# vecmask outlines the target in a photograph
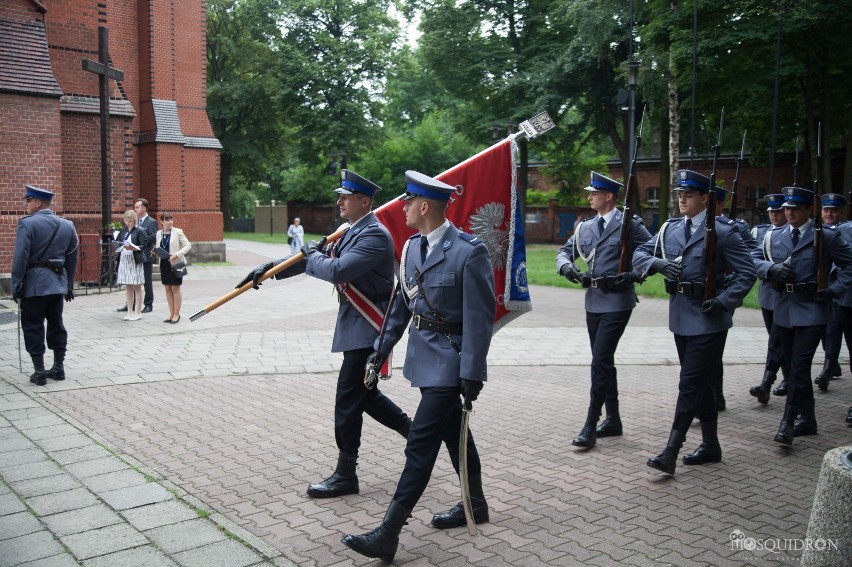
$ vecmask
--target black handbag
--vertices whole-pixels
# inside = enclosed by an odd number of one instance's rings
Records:
[[[187,270],[187,266],[185,261],[180,261],[171,265],[171,269],[173,273],[176,277],[181,278],[187,276],[188,271]]]
[[[292,244],[293,240],[294,239],[290,236],[288,236],[287,242],[288,244]]]

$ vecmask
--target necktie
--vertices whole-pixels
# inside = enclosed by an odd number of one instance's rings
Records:
[[[428,249],[428,239],[424,236],[420,236],[420,246],[421,264],[424,264],[426,260]]]
[[[600,217],[598,222],[599,234],[600,235],[602,235],[604,231],[605,227],[605,219],[602,217]]]
[[[800,237],[800,232],[798,228],[793,228],[791,232],[792,238],[793,243],[794,247],[798,245]]]
[[[691,219],[687,219],[684,226],[684,239],[686,243],[690,240],[692,232],[692,223]]]

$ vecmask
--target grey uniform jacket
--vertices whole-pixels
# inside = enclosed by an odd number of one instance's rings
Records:
[[[430,319],[462,324],[461,333],[449,335],[460,351],[456,350],[446,335],[415,327],[414,322],[410,325],[406,356],[403,373],[413,387],[458,387],[461,379],[485,381],[487,377],[486,359],[492,338],[495,314],[494,281],[492,267],[486,246],[476,238],[461,232],[451,224],[440,241],[422,265],[419,252],[420,234],[414,235],[407,241],[399,286],[388,314],[384,335],[376,340],[375,349],[386,356],[400,339],[413,315],[421,315]],[[405,291],[418,285],[419,273],[419,286],[416,295],[409,298]]]
[[[717,240],[713,267],[716,278],[716,297],[725,308],[721,314],[706,314],[701,312],[702,297],[689,297],[685,294],[675,293],[670,296],[669,328],[672,333],[687,336],[694,336],[721,332],[731,328],[733,311],[741,305],[744,298],[749,292],[756,278],[755,268],[749,253],[732,221],[716,219]],[[640,271],[643,277],[647,276],[655,259],[664,257],[670,260],[682,259],[681,282],[703,282],[705,277],[704,250],[705,230],[702,224],[696,228],[688,243],[684,242],[683,217],[665,222],[657,235],[637,249],[633,258],[635,269]],[[726,269],[731,271],[728,286],[724,287]]]
[[[384,225],[380,223],[372,212],[357,222],[354,227],[347,230],[335,244],[333,254],[312,253],[307,260],[300,262],[276,275],[277,280],[303,273],[332,283],[336,286],[352,284],[372,301],[380,310],[385,311],[393,289],[394,267],[394,249],[392,237]],[[342,301],[339,307],[331,352],[342,352],[364,348],[371,348],[378,333],[368,321],[348,302]]]
[[[772,230],[765,244],[752,251],[755,266],[760,277],[766,278],[769,270],[775,263],[782,263],[791,257],[790,264],[794,270],[796,283],[815,282],[816,262],[814,251],[814,227],[811,223],[794,249],[789,225]],[[831,301],[816,302],[813,293],[775,291],[774,323],[786,328],[827,324],[830,318]],[[833,262],[837,267],[837,278],[828,286],[840,296],[852,285],[852,250],[841,237],[837,230],[824,227],[825,269],[827,273]]]
[[[557,274],[564,264],[573,264],[579,256],[587,260],[594,251],[594,256],[590,259],[589,276],[595,278],[617,275],[621,251],[621,243],[620,238],[623,215],[622,211],[616,210],[614,216],[606,226],[602,235],[599,235],[595,220],[597,216],[586,219],[578,225],[574,233],[559,250],[556,257]],[[613,291],[600,287],[587,289],[585,297],[585,310],[594,313],[606,313],[614,311],[625,311],[633,309],[638,301],[634,287],[631,283],[622,290]],[[632,262],[632,254],[638,246],[652,238],[638,214],[632,220],[630,251]]]
[[[771,287],[766,279],[761,278],[758,290],[758,302],[762,309],[773,310],[776,293]],[[752,235],[756,242],[758,247],[763,246],[767,233],[771,231],[775,226],[771,224],[761,224],[752,229]]]
[[[845,243],[851,247],[852,247],[852,219],[839,225],[838,230]],[[843,294],[838,298],[837,303],[844,307],[852,308],[852,286],[846,288]]]
[[[32,215],[23,217],[18,223],[12,267],[11,285],[14,292],[21,281],[25,281],[23,297],[33,297],[68,293],[73,286],[78,256],[78,237],[72,222],[57,216],[50,209],[38,211]],[[29,267],[40,260],[65,258],[65,268],[58,274],[49,268],[41,266]],[[58,224],[58,229],[51,243],[51,237]]]

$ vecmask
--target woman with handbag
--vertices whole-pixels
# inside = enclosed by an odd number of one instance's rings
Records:
[[[117,270],[117,284],[126,286],[127,314],[123,319],[127,321],[136,321],[141,319],[141,312],[143,301],[142,287],[144,283],[144,275],[142,250],[148,242],[148,237],[146,231],[138,227],[138,215],[132,210],[127,210],[123,216],[125,227],[119,234],[116,240],[123,243],[118,249],[119,263]]]
[[[173,226],[173,215],[165,212],[162,216],[163,229],[157,232],[156,237],[155,253],[160,257],[160,266],[161,282],[164,287],[170,314],[168,318],[162,322],[166,323],[175,324],[179,322],[182,299],[181,285],[183,276],[186,275],[186,261],[185,256],[191,249],[191,244],[182,230]]]

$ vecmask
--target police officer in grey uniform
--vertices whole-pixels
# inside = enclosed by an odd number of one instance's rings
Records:
[[[48,378],[59,381],[65,379],[64,363],[67,347],[67,333],[62,320],[64,302],[74,300],[73,286],[78,256],[78,237],[72,222],[57,216],[50,208],[54,193],[48,190],[27,185],[25,195],[27,215],[18,222],[12,266],[11,282],[14,298],[20,302],[20,315],[26,350],[30,355],[35,369],[29,382],[39,385],[45,385]],[[49,349],[53,351],[54,361],[52,368],[44,370],[45,338]]]
[[[837,268],[837,277],[827,288],[817,289],[816,273],[818,260],[815,253],[815,226],[810,216],[813,206],[814,192],[798,187],[783,188],[785,199],[784,205],[788,226],[770,232],[768,245],[751,251],[759,276],[770,280],[776,293],[773,324],[777,326],[790,375],[784,414],[774,441],[791,446],[795,436],[818,434],[810,370],[814,355],[830,317],[832,300],[840,297],[852,284],[852,250],[836,230],[823,228],[824,266],[826,281],[833,261]],[[796,420],[799,411],[802,415]]]
[[[783,380],[781,385],[771,392],[776,395],[786,395],[786,384],[788,373],[777,330],[773,326],[774,301],[775,293],[768,280],[761,278],[758,290],[758,300],[768,334],[768,345],[763,378],[759,385],[750,388],[749,394],[757,398],[758,403],[767,404],[770,397],[770,391],[776,379],[778,370],[782,371]],[[784,200],[784,194],[771,194],[766,196],[767,204],[767,214],[771,223],[757,225],[752,231],[754,237],[759,247],[769,243],[767,235],[770,231],[786,225],[786,219],[783,206]]]
[[[823,391],[827,391],[829,383],[832,379],[843,375],[839,362],[839,357],[843,340],[843,325],[842,312],[838,305],[839,300],[834,300],[832,307],[832,314],[826,327],[826,332],[822,342],[824,354],[824,365],[814,382]],[[841,195],[834,193],[829,193],[821,196],[821,210],[823,221],[823,226],[841,231],[841,236],[848,244],[852,245],[849,232],[852,231],[852,227],[842,228],[842,210],[846,205],[846,199]],[[832,269],[829,277],[831,281],[836,277],[836,270]],[[847,338],[847,347],[851,349],[849,342]]]
[[[399,288],[389,310],[386,329],[377,340],[372,362],[379,365],[407,330],[409,334],[403,373],[413,387],[420,388],[422,397],[416,412],[405,450],[406,462],[391,503],[380,527],[362,535],[345,535],[343,544],[363,555],[391,561],[397,549],[401,530],[427,486],[442,443],[446,443],[455,471],[459,471],[459,441],[462,419],[462,396],[467,403],[476,400],[486,378],[486,359],[494,327],[495,307],[493,270],[486,246],[475,237],[462,232],[445,218],[453,187],[415,171],[406,171],[407,186],[405,212],[407,226],[420,231],[406,242],[401,261]],[[467,444],[467,462],[474,519],[477,523],[488,522],[488,509],[482,488],[480,460],[471,434]],[[459,503],[449,511],[433,517],[432,524],[440,529],[465,524],[463,505]]]
[[[648,465],[667,474],[674,474],[678,454],[693,419],[697,415],[701,421],[702,442],[694,452],[683,457],[683,463],[690,465],[721,461],[721,449],[717,435],[717,413],[711,385],[713,373],[723,354],[725,337],[732,324],[732,316],[752,287],[757,275],[749,253],[732,221],[715,218],[716,242],[713,266],[716,296],[704,301],[705,265],[705,216],[710,187],[710,178],[690,170],[679,170],[673,190],[678,191],[679,208],[684,217],[667,221],[655,237],[638,248],[634,255],[634,267],[644,276],[651,273],[662,273],[666,280],[666,290],[670,293],[669,327],[673,333],[681,366],[678,397],[672,429],[665,450],[648,460]],[[731,276],[724,277],[727,269]]]
[[[619,273],[623,213],[614,206],[621,183],[593,171],[588,191],[590,205],[598,214],[582,221],[564,246],[560,248],[556,256],[556,269],[559,274],[587,289],[585,298],[586,320],[592,352],[590,402],[585,424],[579,434],[571,443],[575,446],[590,448],[595,446],[597,437],[619,436],[623,430],[619,410],[617,383],[617,370],[614,363],[614,355],[623,332],[638,301],[634,286],[637,277],[632,270]],[[632,267],[632,255],[636,248],[651,238],[640,216],[633,215],[630,236],[628,266]],[[588,265],[588,273],[581,273],[575,264],[578,257]],[[597,423],[605,403],[607,418],[598,428]]]
[[[381,424],[407,437],[411,422],[410,418],[376,387],[368,390],[363,383],[365,364],[373,349],[373,342],[379,333],[349,299],[353,287],[374,305],[376,312],[384,313],[391,297],[394,275],[394,247],[391,235],[371,211],[373,198],[380,187],[352,171],[345,169],[341,172],[341,187],[334,191],[339,194],[337,202],[341,216],[351,225],[327,253],[316,241],[306,242],[301,249],[306,258],[277,274],[275,279],[283,279],[303,273],[334,284],[340,301],[331,352],[343,352],[343,362],[339,372],[335,403],[335,436],[339,454],[336,470],[329,478],[308,487],[307,494],[315,498],[326,498],[358,493],[357,460],[361,439],[364,412]],[[253,281],[256,288],[262,275],[284,258],[256,267],[237,287]]]

